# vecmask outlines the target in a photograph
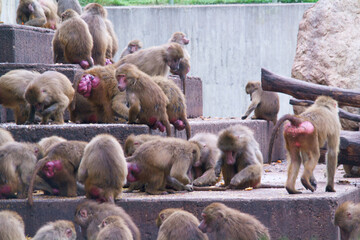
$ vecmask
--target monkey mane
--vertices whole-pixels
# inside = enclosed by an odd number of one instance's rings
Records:
[[[240,149],[244,148],[249,141],[253,138],[253,132],[247,127],[240,124],[238,125],[232,126],[220,132],[218,142],[218,148],[219,148],[224,151],[231,151]]]
[[[105,8],[101,5],[97,3],[90,3],[86,5],[84,9],[85,12],[89,12],[95,14],[97,14],[103,17],[104,18],[106,18],[107,14],[107,12]]]

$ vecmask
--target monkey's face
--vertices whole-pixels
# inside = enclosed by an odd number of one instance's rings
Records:
[[[204,211],[201,215],[203,219],[200,223],[198,227],[203,233],[210,233],[214,231],[214,228],[211,226],[213,226],[215,221],[214,217]]]
[[[118,89],[122,92],[126,90],[127,84],[127,78],[125,74],[118,74],[116,77],[116,78],[118,82]]]
[[[189,39],[185,37],[187,36],[183,35],[182,40],[183,44],[185,45],[189,44]]]
[[[85,228],[86,229],[89,223],[90,215],[91,215],[88,208],[84,206],[78,209],[75,215],[75,222],[83,228]]]
[[[138,45],[132,44],[131,43],[128,47],[128,51],[131,53],[133,53],[137,51],[138,51],[139,48]]]
[[[180,59],[170,59],[167,63],[168,65],[171,69],[172,70],[176,71],[179,70],[180,63]]]

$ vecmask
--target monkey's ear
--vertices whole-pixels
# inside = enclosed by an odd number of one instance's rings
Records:
[[[165,219],[165,214],[164,213],[160,213],[159,216],[159,217],[163,222]]]
[[[352,215],[348,210],[346,213],[347,218],[350,220],[352,219]]]
[[[72,230],[69,228],[67,228],[65,233],[68,239],[70,239],[72,236]]]

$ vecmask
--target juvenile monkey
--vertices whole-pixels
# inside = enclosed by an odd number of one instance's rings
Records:
[[[263,91],[260,82],[248,82],[246,86],[246,93],[250,95],[251,103],[248,108],[246,112],[242,117],[242,119],[246,119],[255,109],[252,119],[263,119],[268,121],[272,121],[275,126],[277,119],[277,115],[279,111],[279,98],[278,94],[273,92]]]
[[[169,68],[175,70],[179,69],[180,60],[184,55],[181,45],[174,43],[169,43],[163,45],[151,47],[137,51],[131,54],[127,55],[114,64],[116,68],[125,63],[130,63],[135,65],[142,71],[147,74],[151,76],[156,76],[158,75],[163,76],[167,76],[169,72]]]
[[[191,127],[188,121],[187,116],[187,111],[186,106],[185,97],[178,86],[174,82],[165,77],[160,76],[156,76],[151,78],[163,91],[167,97],[169,101],[166,107],[168,117],[170,123],[174,125],[175,129],[180,131],[184,129],[186,130],[187,139],[191,138]]]
[[[43,73],[39,76],[29,83],[25,91],[25,98],[31,105],[31,109],[28,122],[33,123],[34,122],[35,110],[42,115],[42,123],[44,124],[48,122],[49,117],[54,116],[54,124],[63,124],[64,122],[63,115],[65,110],[69,105],[73,98],[75,92],[69,79],[63,74],[58,72],[52,71],[48,71]]]
[[[0,128],[0,146],[1,146],[9,142],[15,142],[15,140],[13,138],[12,134],[8,131],[2,128]]]
[[[124,220],[119,216],[110,216],[105,218],[99,226],[100,231],[96,239],[99,240],[107,239],[118,240],[133,240],[133,238],[132,234],[130,230],[127,226]]]
[[[175,209],[165,209],[160,212],[156,222],[159,229],[157,240],[170,240],[174,239],[193,240],[207,240],[208,238],[206,234],[202,233],[198,227],[200,223],[198,219],[192,214],[186,211],[179,209]]]
[[[52,240],[76,240],[76,231],[74,225],[71,221],[63,220],[58,220],[56,221],[47,223],[38,230],[32,240],[45,240],[43,239]]]
[[[78,15],[79,14],[70,8],[61,14],[62,19],[62,23],[56,31],[52,41],[53,51],[54,63],[68,63],[79,64],[84,70],[93,66],[93,61],[91,57],[91,53],[93,46],[93,40],[89,30],[89,28],[85,21]]]
[[[129,111],[129,123],[135,123],[146,124],[153,129],[159,129],[162,133],[166,129],[167,136],[171,136],[171,130],[168,116],[166,110],[167,105],[169,104],[169,100],[161,89],[156,83],[152,81],[150,76],[139,70],[134,64],[124,64],[117,68],[115,75],[118,82],[118,88],[121,92],[126,90],[126,96],[130,106]]]
[[[81,5],[80,5],[78,0],[56,0],[58,5],[58,9],[57,13],[60,18],[62,16],[60,15],[68,9],[71,9],[78,13],[80,15],[82,12]]]
[[[45,24],[47,20],[46,19],[45,13],[41,5],[38,0],[20,0],[17,10],[17,15],[16,20],[17,24],[23,24],[31,26],[40,27],[41,27]]]
[[[25,227],[24,222],[21,216],[17,213],[13,211],[6,210],[2,210],[1,212],[0,210],[0,239],[3,240],[25,240]]]
[[[124,146],[124,152],[126,156],[132,156],[132,155],[136,150],[138,148],[145,142],[154,140],[163,139],[163,137],[158,135],[143,134],[137,135],[131,134],[126,138]]]
[[[108,201],[113,203],[118,195],[122,192],[122,188],[125,182],[125,180],[128,174],[126,163],[122,148],[118,141],[112,135],[106,134],[100,134],[93,138],[86,147],[78,171],[78,180],[85,185],[86,197],[90,199],[94,199],[100,202],[104,202]]]
[[[242,125],[234,125],[236,126],[231,126],[219,133],[217,145],[221,152],[221,156],[215,168],[216,176],[220,174],[220,167],[224,177],[225,185],[231,188],[242,189],[249,187],[256,187],[260,184],[262,175],[263,165],[263,157],[258,144],[253,135],[253,131],[247,127]]]
[[[352,202],[347,201],[339,206],[336,210],[335,214],[335,218],[334,222],[336,226],[339,226],[341,235],[341,240],[356,240],[360,239],[360,203],[356,204]]]
[[[34,79],[41,75],[39,73],[34,71],[30,71],[21,69],[12,70],[0,77],[0,103],[3,107],[12,109],[14,111],[14,115],[16,124],[24,124],[29,116],[30,110],[30,106],[24,97],[25,91],[29,83]]]
[[[208,233],[212,232],[215,233],[215,239],[224,239],[241,240],[245,239],[250,240],[270,240],[270,236],[267,228],[258,220],[253,216],[228,207],[221,203],[212,203],[205,208],[202,213],[202,217],[203,219],[200,224],[199,229],[203,231],[201,232]]]
[[[287,153],[287,159],[289,163],[288,170],[288,175],[286,183],[286,190],[291,194],[302,193],[294,188],[301,162],[304,166],[304,170],[301,181],[305,188],[314,192],[317,185],[316,180],[313,174],[313,171],[317,164],[320,156],[320,149],[327,141],[327,151],[326,155],[327,161],[327,181],[326,192],[335,192],[334,185],[334,177],[337,165],[340,140],[340,133],[341,127],[338,114],[338,106],[336,101],[329,97],[325,96],[321,96],[316,99],[315,103],[298,116],[288,114],[279,119],[273,130],[269,145],[269,163],[271,160],[272,149],[276,133],[283,122],[289,120],[284,127],[284,135]]]
[[[143,45],[143,44],[140,40],[134,39],[136,40],[131,40],[128,44],[123,50],[121,54],[120,59],[124,57],[129,54],[131,54],[141,49]]]

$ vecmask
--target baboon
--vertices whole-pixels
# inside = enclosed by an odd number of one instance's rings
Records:
[[[85,21],[78,15],[78,13],[71,9],[69,9],[62,13],[62,23],[56,31],[52,41],[53,51],[54,63],[68,63],[79,64],[84,70],[93,66],[93,61],[91,57],[91,52],[93,48],[93,40],[89,30],[89,28]]]
[[[117,117],[119,122],[125,122],[128,118],[129,109],[126,105],[126,94],[119,91],[118,88],[118,83],[115,77],[115,69],[111,66],[96,66],[86,71],[81,77],[77,78],[74,85],[78,93],[85,97],[92,105],[94,109],[96,114],[95,118],[97,122],[104,123],[112,123],[116,122],[115,119]]]
[[[100,230],[98,235],[96,239],[99,240],[107,239],[118,240],[133,240],[133,238],[132,234],[130,230],[123,219],[119,216],[110,216],[105,218],[99,226]]]
[[[327,181],[326,192],[335,192],[334,185],[334,177],[337,165],[340,139],[340,133],[341,127],[338,114],[338,106],[336,101],[329,97],[325,96],[321,96],[316,99],[315,103],[298,116],[288,114],[279,119],[273,130],[269,145],[269,163],[271,160],[272,149],[276,133],[283,122],[289,119],[289,121],[284,127],[284,136],[286,145],[288,166],[288,175],[286,183],[286,190],[291,194],[302,193],[295,189],[295,184],[301,163],[305,166],[301,181],[305,188],[314,192],[317,185],[315,177],[313,175],[313,171],[318,162],[320,155],[320,149],[327,141],[327,151],[326,155],[327,161]]]
[[[135,65],[142,71],[147,74],[151,76],[155,76],[159,75],[163,76],[167,76],[170,68],[175,70],[179,69],[180,59],[182,59],[184,55],[181,45],[174,43],[169,43],[163,45],[151,47],[137,51],[122,58],[117,62],[114,65],[116,68],[125,63],[130,63]]]
[[[115,62],[114,61],[113,59],[118,50],[118,40],[116,34],[114,30],[114,27],[112,23],[109,19],[103,19],[105,20],[106,28],[110,37],[110,40],[107,47],[106,52],[106,58],[107,64],[111,64]]]
[[[64,141],[58,143],[51,147],[48,151],[47,156],[39,160],[36,164],[34,170],[32,174],[28,191],[28,201],[30,205],[33,205],[33,200],[32,196],[35,179],[38,175],[53,188],[53,192],[57,195],[71,197],[77,196],[77,184],[76,179],[77,171],[79,167],[81,159],[82,159],[87,142],[79,141]]]
[[[63,115],[66,108],[68,107],[72,100],[75,92],[73,88],[69,79],[63,74],[58,72],[52,71],[48,71],[43,73],[39,76],[29,83],[25,91],[25,98],[31,105],[31,110],[29,116],[28,122],[33,124],[34,120],[35,110],[42,115],[42,122],[43,124],[47,123],[50,116],[54,117],[53,124],[63,124],[64,122]]]
[[[123,50],[121,54],[120,59],[124,57],[129,54],[131,54],[141,49],[143,45],[143,44],[140,40],[134,39],[136,40],[131,40],[128,44]]]
[[[78,205],[75,214],[75,221],[81,228],[82,235],[88,239],[88,240],[92,240],[96,239],[99,231],[99,226],[106,217],[111,216],[118,216],[122,218],[127,226],[130,230],[132,234],[133,240],[140,240],[141,238],[140,231],[134,223],[131,217],[120,207],[113,204],[107,203],[98,204],[94,201],[86,200]]]
[[[24,222],[21,216],[17,213],[13,211],[6,210],[2,210],[1,212],[0,210],[0,239],[3,240],[25,240],[25,227]]]
[[[70,121],[74,123],[97,123],[98,121],[96,110],[93,104],[84,97],[77,92],[76,92],[72,103],[71,104],[71,110],[69,111],[70,115]]]
[[[168,116],[166,112],[166,107],[169,103],[169,100],[161,89],[156,83],[152,81],[150,76],[140,70],[134,64],[124,64],[116,69],[116,78],[118,82],[118,89],[121,91],[126,91],[127,100],[130,106],[129,111],[129,123],[135,123],[146,124],[153,129],[159,129],[162,133],[166,127],[167,136],[171,136],[171,130]]]
[[[160,76],[156,76],[151,78],[163,91],[167,97],[169,101],[166,107],[166,111],[169,119],[169,122],[174,125],[175,129],[180,131],[184,129],[186,130],[187,139],[191,138],[191,127],[188,121],[187,116],[187,111],[185,97],[178,86],[174,82],[165,77]]]
[[[201,146],[201,153],[199,161],[195,162],[192,167],[193,184],[195,186],[210,186],[215,185],[218,179],[215,173],[215,166],[220,157],[221,152],[217,146],[217,142],[218,138],[217,135],[211,133],[207,133],[199,133],[192,137],[189,141],[196,142]]]
[[[126,138],[124,146],[124,152],[126,156],[132,156],[132,155],[136,150],[138,148],[145,142],[159,139],[163,139],[163,137],[158,135],[143,134],[137,135],[131,134]]]
[[[45,13],[41,5],[38,0],[20,0],[17,10],[17,15],[16,20],[17,24],[23,24],[36,27],[40,27],[44,26],[47,21],[46,18]]]
[[[157,240],[170,240],[174,239],[193,240],[207,240],[208,238],[206,234],[202,233],[198,227],[199,223],[200,223],[198,219],[192,214],[186,211],[179,209],[165,209],[160,212],[158,217],[157,222],[159,229]]]
[[[166,138],[145,142],[139,147],[132,156],[127,158],[128,166],[128,182],[137,182],[141,184],[147,184],[145,187],[145,191],[150,194],[167,194],[169,190],[165,188],[167,183],[176,190],[183,190],[192,191],[192,187],[189,185],[190,181],[187,175],[188,170],[200,157],[200,147],[197,143],[175,138]],[[132,191],[131,185],[129,191]]]
[[[122,192],[122,188],[125,182],[128,172],[124,155],[122,148],[118,141],[111,135],[107,134],[100,134],[93,138],[86,147],[78,171],[78,180],[85,185],[86,197],[90,199],[94,199],[100,202],[104,202],[108,201],[113,203],[118,195]]]
[[[277,115],[279,111],[279,98],[278,94],[273,92],[263,91],[260,82],[248,82],[246,86],[246,93],[250,95],[251,103],[248,108],[246,112],[242,117],[242,119],[246,119],[255,109],[254,116],[253,114],[252,119],[263,119],[268,121],[272,121],[275,126],[277,119]]]
[[[44,156],[46,156],[48,152],[52,147],[58,143],[67,141],[67,140],[61,137],[55,136],[54,134],[54,136],[42,138],[38,143],[41,148],[43,152]]]
[[[260,185],[263,167],[263,157],[258,144],[253,135],[253,131],[247,127],[242,125],[234,125],[236,126],[231,126],[219,133],[217,145],[221,151],[221,155],[215,167],[215,173],[217,177],[220,173],[220,167],[223,174],[225,185],[230,188],[243,189],[249,187],[256,187]]]
[[[336,226],[339,226],[341,235],[341,240],[356,240],[360,239],[360,203],[354,204],[353,202],[347,201],[339,206],[336,210],[335,214],[335,218],[334,222]]]
[[[13,138],[12,134],[8,131],[6,129],[0,128],[0,146],[1,146],[9,142],[15,142],[15,140]]]
[[[221,203],[212,203],[205,208],[202,213],[202,217],[203,219],[200,224],[199,228],[202,232],[206,233],[215,232],[215,239],[221,239],[244,240],[242,239],[251,240],[270,240],[270,236],[267,228],[258,220],[253,216],[249,214],[243,213],[235,209],[227,207],[227,206]]]
[[[56,221],[47,223],[38,230],[32,240],[45,240],[43,239],[52,240],[76,240],[76,231],[74,225],[71,221],[63,220],[58,220]]]
[[[92,57],[96,65],[100,65],[104,66],[106,59],[106,51],[108,47],[112,40],[108,32],[105,20],[107,16],[107,12],[105,8],[99,4],[95,3],[90,3],[85,6],[81,15],[81,18],[87,23],[91,34],[93,39]]]
[[[38,0],[38,1],[43,9],[46,17],[46,23],[41,27],[43,27],[55,30],[56,29],[59,22],[59,16],[57,15],[58,7],[57,3],[53,0]]]
[[[68,9],[71,9],[78,13],[80,15],[82,12],[81,5],[80,5],[78,0],[56,0],[58,5],[58,9],[57,13],[60,18],[61,16],[61,14]]]
[[[30,111],[30,106],[24,97],[25,91],[29,83],[34,79],[41,75],[39,73],[34,71],[30,71],[21,69],[12,70],[0,77],[0,104],[6,108],[10,108],[14,111],[14,115],[16,124],[24,124],[28,119]]]

